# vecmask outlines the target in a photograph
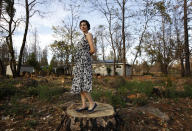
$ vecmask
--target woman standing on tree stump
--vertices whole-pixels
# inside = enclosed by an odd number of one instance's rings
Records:
[[[81,30],[83,33],[84,34],[80,41],[78,43],[75,49],[76,49],[75,60],[75,65],[73,71],[74,79],[73,77],[72,86],[71,92],[76,94],[80,94],[81,96],[82,103],[82,107],[78,109],[75,110],[78,112],[80,112],[86,110],[89,112],[93,112],[97,105],[93,100],[90,94],[89,93],[92,89],[92,70],[91,59],[91,55],[95,53],[95,49],[94,47],[92,34],[88,32],[90,28],[90,25],[88,21],[86,20],[82,20],[79,25]],[[88,99],[89,103],[89,108],[86,104],[86,98]]]

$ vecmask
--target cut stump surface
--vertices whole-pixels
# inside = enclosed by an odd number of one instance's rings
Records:
[[[81,104],[79,103],[73,104],[67,108],[66,114],[63,118],[62,122],[61,123],[60,129],[57,129],[61,131],[76,130],[99,130],[97,131],[106,130],[115,130],[116,126],[115,112],[112,106],[108,104],[96,102],[97,104],[97,106],[94,111],[95,112],[89,113],[87,111],[79,112],[76,111],[77,108],[80,108]]]
[[[80,113],[74,110],[81,106],[81,104],[77,103],[79,104],[74,104],[67,108],[67,113],[69,116],[81,118],[88,118],[101,117],[110,116],[114,115],[114,110],[112,106],[108,104],[100,103],[97,102],[97,106],[94,111],[95,112],[89,113],[85,111],[84,111]]]

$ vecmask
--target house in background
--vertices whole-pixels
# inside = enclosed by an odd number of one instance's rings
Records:
[[[113,66],[113,61],[111,60],[107,60],[103,61],[99,60],[100,61],[94,61],[92,65],[93,69],[93,73],[98,75],[107,76],[107,75],[112,76],[114,75]],[[123,76],[123,63],[116,63],[116,75]],[[131,65],[127,64],[126,65],[126,76],[130,76],[131,74]]]
[[[31,73],[35,72],[35,71],[34,67],[33,67],[29,65],[22,65],[20,70],[20,74],[24,73],[22,72],[27,72]],[[6,75],[9,76],[13,76],[13,75],[10,65],[7,65],[6,70]],[[16,67],[17,69],[17,66]]]
[[[59,75],[71,75],[72,73],[72,65],[70,64],[68,65],[62,65],[55,67],[54,66],[52,72]]]

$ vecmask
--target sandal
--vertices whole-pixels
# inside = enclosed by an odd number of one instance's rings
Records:
[[[97,106],[97,104],[95,103],[92,109],[89,110],[88,108],[88,111],[90,113],[92,113]]]
[[[88,110],[88,107],[83,107],[85,108],[76,109],[77,112],[82,112],[80,111]]]

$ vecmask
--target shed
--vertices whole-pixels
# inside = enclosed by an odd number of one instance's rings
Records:
[[[101,61],[93,62],[93,64],[92,65],[94,74],[98,74],[104,76],[110,75],[110,76],[114,75],[113,66],[113,61],[111,60],[104,60],[106,61]],[[116,75],[123,76],[123,63],[117,63],[115,64],[116,68]],[[126,65],[126,76],[130,76],[131,74],[131,65],[127,64]]]
[[[27,72],[31,73],[35,72],[35,71],[34,67],[33,67],[29,65],[22,65],[20,71],[20,73]],[[6,70],[6,75],[11,76],[13,76],[12,71],[10,65],[7,65]],[[16,67],[17,69],[17,66]]]

